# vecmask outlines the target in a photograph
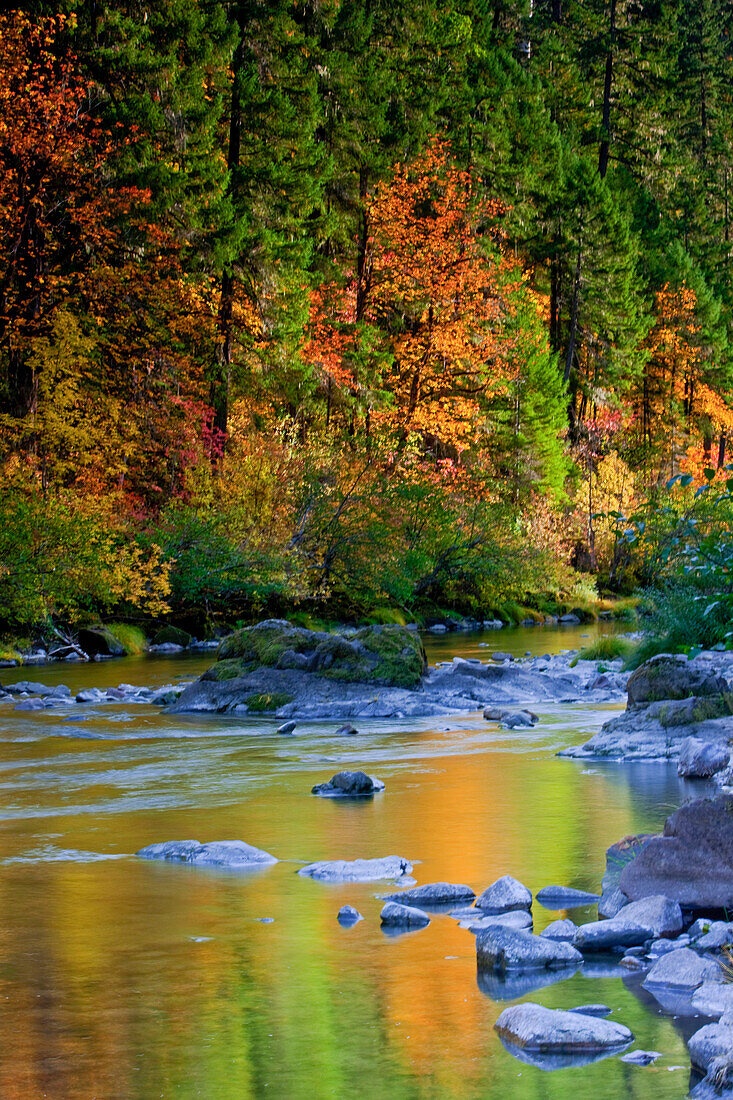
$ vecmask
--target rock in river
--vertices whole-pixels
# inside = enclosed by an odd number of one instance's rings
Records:
[[[568,942],[572,943],[579,928],[571,919],[555,920],[543,930],[540,935],[548,939],[560,942]]]
[[[479,932],[476,939],[477,961],[479,969],[492,969],[501,973],[512,970],[526,970],[563,967],[578,965],[582,960],[580,953],[570,944],[552,941],[521,930],[517,930],[497,925],[493,925],[485,930]]]
[[[545,1053],[585,1055],[594,1052],[608,1051],[617,1052],[629,1045],[635,1038],[629,1029],[620,1024],[591,1015],[550,1009],[534,1003],[528,1002],[507,1008],[503,1011],[494,1025],[501,1038],[508,1043],[530,1051]]]
[[[385,784],[377,778],[368,776],[362,771],[343,771],[334,775],[330,781],[315,785],[312,789],[312,793],[324,797],[360,798],[367,797],[385,790]]]
[[[187,863],[202,866],[214,866],[240,869],[274,864],[279,860],[269,853],[238,840],[210,842],[202,845],[198,840],[185,840],[159,843],[145,847],[136,853],[137,857]]]
[[[713,799],[702,799],[684,805],[667,819],[662,836],[651,838],[635,858],[624,867],[619,878],[620,889],[632,900],[659,894],[678,902],[682,907],[697,910],[733,908],[733,795],[721,795]]]
[[[647,930],[650,936],[659,937],[664,937],[681,932],[683,925],[682,913],[678,903],[662,895],[652,895],[631,903],[623,908],[614,919],[621,924],[631,924],[643,927]]]
[[[567,909],[589,905],[596,903],[601,899],[599,895],[567,887],[552,885],[542,888],[536,895],[536,899],[546,908],[554,910]]]
[[[401,856],[389,856],[380,858],[370,859],[323,861],[313,863],[300,868],[297,873],[324,882],[364,882],[394,879],[398,879],[412,873],[412,864]]]
[[[486,913],[495,914],[517,909],[530,909],[532,902],[531,892],[520,882],[509,875],[504,875],[488,887],[476,900],[476,907],[481,909]]]
[[[424,884],[401,892],[385,895],[384,899],[409,905],[413,904],[423,907],[440,906],[449,905],[472,901],[476,895],[468,885],[440,882],[436,883]],[[475,910],[470,911],[475,914]]]
[[[340,909],[337,915],[338,922],[344,927],[351,927],[360,921],[364,919],[361,913],[355,907],[348,905],[344,905]]]
[[[417,928],[427,926],[430,922],[430,917],[423,911],[415,907],[389,901],[384,906],[380,914],[381,924],[385,926],[407,928]]]
[[[643,983],[645,988],[652,988],[657,985],[691,992],[707,981],[723,981],[723,973],[719,965],[710,958],[706,958],[687,948],[682,948],[664,955],[655,962]]]
[[[638,924],[627,922],[622,922],[618,917],[610,920],[603,920],[582,925],[577,930],[573,943],[576,948],[583,952],[606,952],[618,947],[626,947],[643,945],[651,936],[647,928]]]
[[[709,778],[723,770],[729,762],[730,756],[730,751],[726,745],[715,741],[708,742],[697,738],[691,737],[684,740],[681,745],[678,766],[678,775],[685,778]]]

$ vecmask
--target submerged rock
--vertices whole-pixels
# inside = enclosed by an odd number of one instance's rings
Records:
[[[297,725],[296,721],[291,720],[284,723],[279,726],[276,731],[278,734],[285,735],[289,735],[293,733]]]
[[[389,900],[384,906],[380,915],[381,924],[385,926],[411,928],[426,927],[430,922],[430,917],[423,911],[415,907],[394,902]]]
[[[573,1007],[567,1011],[584,1015],[588,1015],[600,1018],[605,1018],[611,1014],[612,1010],[610,1006],[601,1003],[595,1004],[596,1003]]]
[[[331,780],[314,786],[311,793],[324,797],[361,798],[368,797],[385,790],[385,785],[381,780],[367,775],[362,771],[343,771],[334,775]]]
[[[361,913],[354,907],[349,905],[345,905],[340,908],[337,915],[337,919],[340,924],[345,927],[351,927],[357,923],[364,919]]]
[[[158,843],[146,847],[135,853],[138,857],[149,859],[157,859],[203,866],[214,866],[238,869],[274,864],[278,862],[277,858],[265,851],[238,840],[210,842],[203,844],[196,840],[185,840]]]
[[[459,918],[459,926],[474,933],[496,926],[524,930],[531,930],[533,925],[531,913],[525,910],[514,910],[500,914],[485,914],[480,910],[472,907]],[[456,917],[455,912],[450,915]]]
[[[646,1066],[652,1064],[661,1056],[661,1052],[637,1050],[622,1055],[620,1060],[626,1063],[641,1066]]]
[[[530,910],[532,903],[532,894],[523,884],[509,875],[504,875],[488,887],[476,900],[475,907],[489,914],[496,914],[518,909]]]
[[[620,1024],[593,1016],[547,1008],[530,1002],[505,1008],[495,1023],[495,1029],[506,1042],[524,1049],[542,1053],[571,1054],[585,1054],[602,1051],[619,1051],[630,1044],[634,1037],[629,1029]]]
[[[401,856],[389,856],[380,858],[368,859],[325,861],[316,862],[300,868],[297,873],[323,882],[366,882],[387,879],[398,879],[412,873],[412,864]]]
[[[442,906],[471,901],[475,897],[475,893],[468,885],[437,882],[414,887],[398,893],[384,895],[385,899],[409,905],[414,904],[420,906]]]
[[[497,925],[493,925],[485,930],[479,932],[476,939],[477,961],[479,969],[492,969],[499,972],[552,968],[578,965],[582,960],[580,953],[570,944],[552,941],[530,933]]]

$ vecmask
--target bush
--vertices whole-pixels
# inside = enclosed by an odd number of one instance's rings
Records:
[[[109,630],[124,648],[127,655],[132,656],[138,656],[148,651],[148,641],[142,629],[129,623],[115,622],[107,625]]]
[[[571,664],[575,665],[580,660],[614,660],[620,657],[626,659],[631,653],[633,649],[633,643],[627,638],[617,635],[603,635],[580,650],[577,657]]]

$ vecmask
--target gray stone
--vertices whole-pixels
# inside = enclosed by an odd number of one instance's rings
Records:
[[[494,1026],[501,1037],[510,1044],[529,1050],[545,1053],[566,1054],[570,1053],[587,1054],[593,1051],[619,1050],[629,1045],[634,1037],[631,1031],[622,1025],[603,1019],[582,1014],[550,1009],[540,1005],[527,1002],[504,1009]]]
[[[475,897],[475,893],[468,885],[437,882],[423,885],[408,889],[399,893],[385,895],[384,899],[398,902],[402,904],[415,904],[423,907],[442,906],[471,901]]]
[[[412,874],[412,864],[401,856],[389,856],[380,858],[368,859],[325,861],[316,862],[300,868],[297,873],[323,882],[363,882],[396,879]]]
[[[621,1056],[620,1060],[626,1063],[641,1066],[646,1066],[652,1064],[661,1056],[661,1052],[637,1050],[625,1054]]]
[[[692,1035],[688,1042],[688,1047],[692,1065],[706,1074],[713,1063],[719,1060],[730,1061],[733,1050],[733,1027],[722,1023],[706,1025]]]
[[[338,728],[335,732],[336,735],[347,736],[352,736],[358,734],[359,731],[350,723],[345,723]]]
[[[572,943],[579,927],[570,919],[555,920],[543,930],[540,935],[549,939],[560,942],[568,942]]]
[[[42,683],[31,681],[23,680],[15,683],[6,685],[4,690],[11,695],[20,695],[24,693],[32,695],[47,695],[52,693],[52,688]]]
[[[700,697],[716,696],[728,690],[728,684],[724,678],[716,675],[706,666],[694,661],[690,661],[683,655],[660,654],[645,662],[631,674],[627,686],[629,707],[640,707],[656,701],[685,700],[691,696]]]
[[[692,994],[692,1007],[702,1015],[719,1018],[733,1011],[733,982],[723,982],[719,980],[705,981]]]
[[[689,936],[682,936],[675,940],[664,938],[657,939],[653,941],[649,948],[648,955],[649,959],[657,959],[673,951],[678,950],[684,946],[688,946],[690,942]]]
[[[384,790],[386,785],[377,778],[368,776],[362,771],[343,771],[334,775],[331,780],[314,786],[311,793],[324,797],[360,798],[369,797]]]
[[[492,721],[500,721],[510,712],[504,707],[491,706],[484,708],[483,713],[484,719]]]
[[[543,888],[536,894],[536,898],[545,908],[557,910],[568,909],[594,904],[600,900],[600,895],[567,887],[553,885]]]
[[[619,887],[633,900],[656,894],[663,894],[686,908],[697,909],[733,908],[733,795],[724,795],[711,799],[703,799],[684,805],[667,819],[662,836],[651,838],[636,857],[623,868],[619,880]]]
[[[171,642],[165,642],[167,643],[155,644],[150,644],[148,651],[150,654],[163,656],[168,655],[176,655],[184,652],[184,647],[179,644]]]
[[[562,615],[558,617],[558,622],[565,624],[580,625],[581,619],[575,614],[571,612]]]
[[[340,924],[345,927],[351,927],[360,921],[364,919],[361,913],[354,907],[349,905],[345,905],[340,908],[337,915],[337,919]]]
[[[682,912],[678,903],[662,895],[654,895],[632,902],[621,910],[614,919],[616,923],[640,926],[646,929],[650,936],[660,937],[676,933],[682,930],[683,924]]]
[[[148,846],[136,852],[137,857],[187,863],[200,866],[212,866],[239,869],[270,865],[278,862],[277,858],[265,851],[238,840],[228,841],[218,841],[202,844],[196,840],[162,842]]]
[[[576,948],[583,952],[602,952],[611,950],[618,947],[629,947],[643,944],[651,937],[648,928],[632,922],[622,922],[618,917],[610,920],[604,920],[593,922],[580,926],[577,930],[573,943]]]
[[[493,925],[485,930],[479,931],[476,938],[477,960],[479,969],[492,969],[501,973],[513,970],[526,970],[577,966],[582,960],[580,953],[569,944],[551,941],[524,931]]]
[[[514,660],[513,655],[506,652],[499,651],[495,651],[490,654],[491,659],[497,662],[502,662],[506,661],[510,662]]]
[[[532,894],[521,882],[506,874],[489,886],[476,900],[476,907],[482,910],[486,913],[495,914],[517,909],[530,909],[532,902]]]
[[[16,711],[40,711],[46,709],[43,700],[36,698],[26,698],[28,699],[23,699],[15,705],[13,709]]]
[[[430,922],[430,917],[423,911],[415,907],[402,904],[389,900],[384,906],[380,915],[381,924],[386,926],[415,928],[427,926]]]
[[[529,712],[525,711],[508,712],[501,720],[501,726],[506,729],[525,728],[529,728],[533,727],[536,721]]]
[[[620,960],[619,965],[627,970],[634,971],[644,971],[649,969],[650,963],[646,961],[642,958],[634,954],[626,953]]]
[[[77,694],[75,698],[77,703],[93,703],[101,701],[104,697],[104,693],[100,689],[94,688],[90,688],[88,689],[84,689]]]
[[[598,913],[601,918],[611,919],[617,916],[625,906],[629,905],[629,899],[619,888],[604,892],[598,904]]]
[[[584,1015],[588,1015],[600,1018],[604,1018],[610,1015],[612,1011],[611,1007],[604,1004],[599,1003],[597,1004],[586,1004],[569,1009],[568,1011]]]
[[[710,923],[707,931],[695,939],[695,948],[699,950],[710,951],[718,950],[723,947],[733,945],[733,923],[721,921],[714,921]]]
[[[691,737],[684,740],[681,745],[678,766],[678,775],[685,778],[709,778],[721,771],[728,765],[730,758],[730,752],[727,746],[719,742],[707,742]]]
[[[297,725],[296,721],[291,720],[284,723],[277,728],[276,733],[283,735],[287,735],[292,734],[295,729]]]
[[[702,957],[687,947],[664,955],[655,962],[645,980],[644,987],[659,985],[692,991],[708,980],[714,981],[722,979],[722,972],[717,963],[710,959]]]

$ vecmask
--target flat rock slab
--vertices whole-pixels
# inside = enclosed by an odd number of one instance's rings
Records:
[[[438,883],[425,884],[397,893],[385,895],[383,900],[394,901],[405,905],[430,906],[443,906],[472,901],[475,897],[475,893],[468,885],[437,882]]]
[[[475,906],[487,913],[496,914],[519,909],[530,910],[532,903],[532,894],[523,884],[509,875],[505,875],[489,886],[476,900]]]
[[[600,1018],[578,1013],[550,1009],[534,1003],[529,1002],[512,1006],[503,1011],[494,1025],[497,1032],[506,1042],[524,1049],[541,1053],[568,1054],[583,1054],[605,1051],[619,1051],[630,1044],[634,1037],[631,1031],[621,1024]]]
[[[459,919],[459,926],[475,933],[491,927],[503,927],[524,930],[531,930],[533,925],[532,915],[525,910],[516,910],[501,914],[482,914],[482,911],[472,907],[466,914]],[[456,917],[455,913],[449,915]]]
[[[330,781],[315,785],[310,793],[323,797],[340,798],[359,798],[370,797],[385,790],[385,784],[375,777],[371,777],[362,771],[343,771],[334,775]]]
[[[663,986],[692,992],[707,981],[723,981],[723,972],[716,961],[701,956],[689,948],[681,948],[678,950],[665,954],[654,963],[644,982],[644,987],[653,989],[654,986]]]
[[[138,857],[184,863],[200,866],[212,866],[239,869],[269,865],[277,863],[278,859],[269,853],[238,840],[228,841],[217,841],[203,844],[196,840],[185,840],[159,843],[145,847],[136,853]]]
[[[522,930],[508,928],[500,925],[493,925],[486,929],[479,931],[476,938],[477,962],[479,969],[491,969],[501,973],[513,970],[527,970],[576,966],[583,960],[581,955],[571,944],[554,942]]]
[[[659,894],[676,901],[684,908],[701,910],[733,908],[733,795],[721,795],[713,799],[702,799],[684,805],[667,819],[662,836],[651,838],[635,858],[621,870],[618,886],[632,900]]]
[[[646,1066],[652,1064],[661,1056],[661,1052],[637,1050],[622,1055],[620,1060],[626,1063],[641,1066]]]
[[[600,895],[571,888],[551,885],[543,888],[536,894],[536,899],[546,908],[553,910],[569,909],[594,904],[600,900]]]
[[[372,859],[358,859],[350,861],[344,860],[314,862],[299,869],[297,873],[324,882],[363,882],[398,879],[411,874],[413,865],[405,858],[398,856],[390,856]]]
[[[384,905],[380,915],[381,924],[385,926],[405,928],[419,928],[427,926],[430,922],[430,917],[423,911],[418,908],[390,901]]]

